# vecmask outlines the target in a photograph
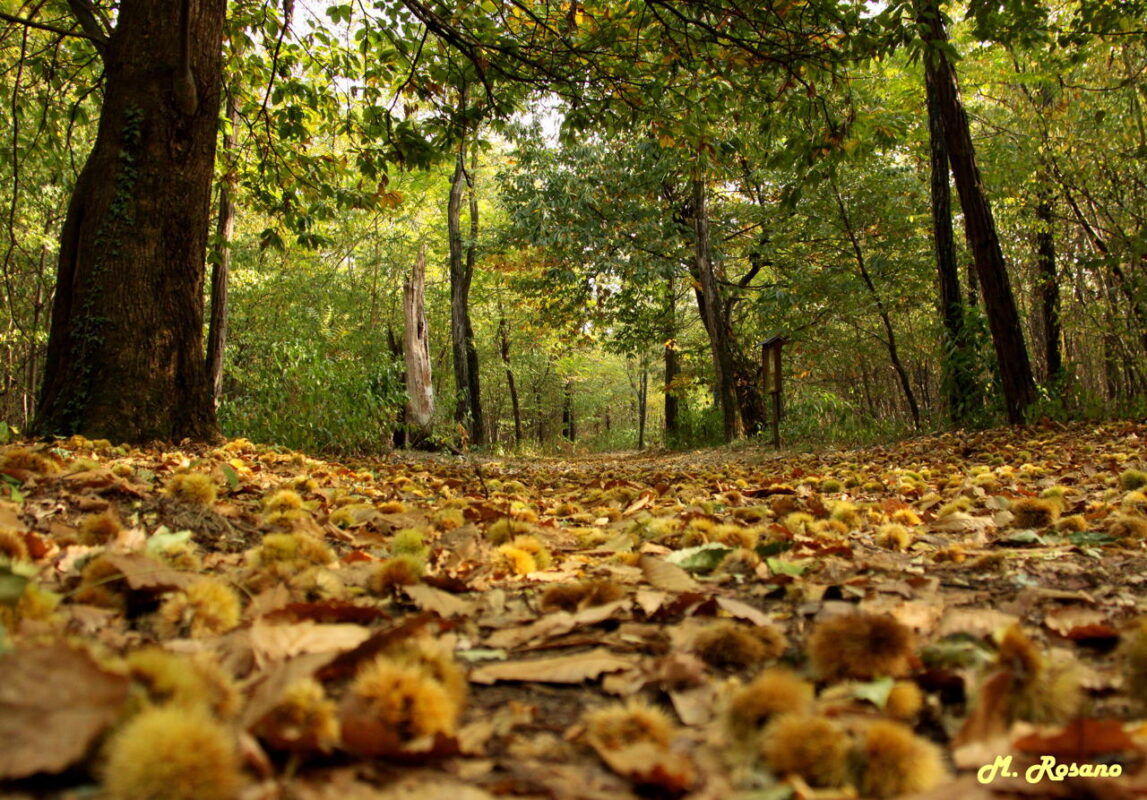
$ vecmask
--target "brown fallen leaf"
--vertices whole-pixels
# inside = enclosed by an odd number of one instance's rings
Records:
[[[158,560],[139,553],[107,553],[103,558],[122,573],[129,588],[136,591],[162,592],[186,588],[199,579],[198,575],[179,571]]]
[[[457,617],[468,618],[475,614],[476,607],[474,603],[460,598],[448,592],[420,583],[405,588],[404,592],[420,609],[435,613],[444,618]]]
[[[256,664],[261,666],[270,662],[307,653],[339,653],[352,650],[370,638],[371,632],[363,626],[351,624],[319,624],[308,622],[289,624],[268,624],[258,620],[252,626],[250,632],[250,644]]]
[[[680,795],[697,783],[696,771],[691,760],[685,754],[671,750],[649,741],[640,741],[619,749],[600,747],[591,743],[603,761],[615,772],[643,787],[654,787],[671,795]]]
[[[1137,753],[1140,749],[1125,730],[1122,722],[1114,719],[1099,719],[1077,718],[1069,723],[1059,732],[1048,735],[1033,733],[1016,740],[1013,745],[1019,750],[1040,756],[1047,755],[1054,756],[1057,762],[1096,762],[1098,756]]]
[[[589,651],[565,656],[487,664],[472,671],[469,676],[472,683],[491,684],[500,681],[519,681],[549,683],[574,684],[587,680],[593,680],[606,673],[628,669],[634,666],[633,661],[615,655],[605,648],[596,648]]]
[[[646,555],[641,557],[639,564],[641,569],[650,585],[657,589],[678,592],[696,592],[701,590],[700,586],[683,568],[651,556]]]
[[[128,695],[129,679],[106,671],[86,652],[61,643],[47,646],[16,650],[0,655],[0,771],[0,780],[23,778],[39,773],[57,773],[82,760],[97,737],[118,719]]]

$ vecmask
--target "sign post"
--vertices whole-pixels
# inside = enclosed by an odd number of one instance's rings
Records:
[[[782,336],[777,335],[765,340],[761,343],[761,358],[763,387],[764,391],[772,396],[772,407],[771,422],[773,447],[779,449],[780,445],[779,424],[782,406],[782,347],[788,340]]]

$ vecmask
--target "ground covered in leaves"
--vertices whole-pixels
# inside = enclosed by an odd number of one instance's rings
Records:
[[[754,449],[531,461],[393,456],[349,465],[236,441],[217,448],[134,449],[80,439],[0,448],[0,773],[0,798],[90,797],[114,800],[536,797],[540,798],[1131,797],[1146,794],[1147,605],[1147,425],[1114,423],[946,434],[860,451],[789,455]]]

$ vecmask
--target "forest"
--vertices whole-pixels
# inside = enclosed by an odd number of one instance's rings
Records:
[[[1147,786],[1147,454],[1147,4],[1139,0],[0,0],[0,800],[622,799],[1129,798]]]
[[[168,45],[108,58],[118,8],[97,3],[8,3],[2,42],[6,117],[3,169],[3,420],[11,431],[88,435],[122,441],[239,436],[315,452],[376,453],[406,441],[535,453],[711,445],[761,433],[772,410],[762,379],[760,342],[783,336],[784,439],[800,443],[861,443],[949,426],[1142,414],[1145,299],[1139,166],[1146,151],[1139,8],[1133,3],[1044,4],[1018,1],[947,7],[927,3],[727,5],[473,3],[447,9],[415,4],[233,3],[213,9],[210,36],[172,9],[139,25],[163,26]],[[177,112],[174,77],[186,74],[202,98],[190,116]],[[142,141],[132,109],[170,120]]]

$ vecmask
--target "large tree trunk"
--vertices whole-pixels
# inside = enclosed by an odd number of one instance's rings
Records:
[[[734,382],[735,373],[730,343],[722,312],[722,301],[713,264],[707,208],[707,183],[699,170],[692,176],[691,218],[694,236],[694,271],[700,286],[698,292],[700,309],[714,357],[715,392],[722,414],[724,439],[732,442],[743,435]]]
[[[45,372],[35,430],[42,434],[77,434],[123,441],[213,439],[218,433],[203,348],[203,284],[218,123],[225,0],[170,1],[122,0],[104,55],[105,92],[96,141],[76,184],[62,232]]]
[[[403,288],[404,329],[403,350],[405,365],[405,382],[408,398],[405,408],[404,420],[409,434],[407,441],[413,445],[429,436],[434,410],[434,403],[428,330],[424,299],[425,277],[425,249],[420,247],[413,269]]]
[[[473,240],[468,248],[464,248],[461,230],[461,212],[464,190],[468,182],[465,160],[466,156],[465,138],[459,143],[448,206],[448,227],[451,303],[451,331],[453,362],[457,399],[455,420],[465,427],[473,444],[482,444],[483,430],[480,397],[477,356],[469,311],[469,297],[474,261]],[[476,201],[471,193],[470,220],[472,237],[476,232],[477,226]],[[463,94],[463,108],[466,102]]]
[[[1009,423],[1016,424],[1024,422],[1027,410],[1035,399],[1035,384],[1018,314],[991,209],[977,164],[968,119],[960,99],[955,70],[941,46],[947,39],[937,0],[925,0],[922,16],[929,26],[936,46],[925,57],[936,60],[936,97],[951,168],[963,210],[967,236],[971,247],[995,349]]]
[[[938,104],[937,83],[940,79],[935,58],[925,58],[925,83],[929,130],[931,181],[931,205],[933,237],[939,282],[939,302],[945,335],[941,357],[942,373],[941,382],[950,420],[957,425],[966,421],[975,412],[980,392],[973,369],[974,359],[969,343],[963,301],[961,295],[954,234],[952,225],[949,162]]]
[[[228,96],[227,109],[229,128],[224,141],[224,173],[220,181],[218,212],[211,278],[211,301],[207,345],[207,366],[210,383],[213,406],[217,408],[221,397],[224,360],[227,338],[229,273],[232,257],[231,245],[233,238],[235,219],[234,191],[236,180],[233,161],[238,137],[238,102],[233,92]]]

